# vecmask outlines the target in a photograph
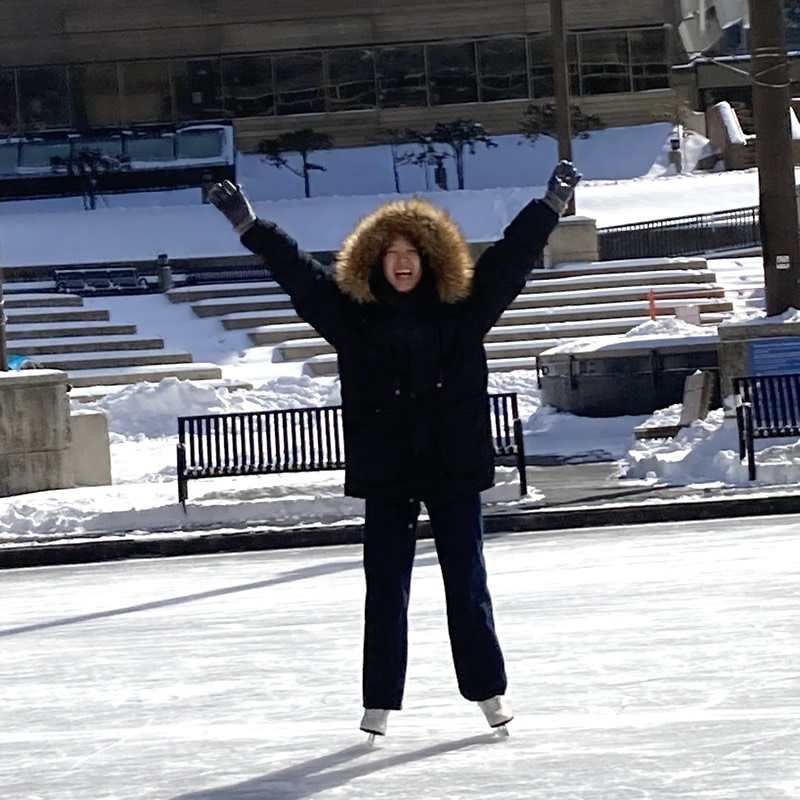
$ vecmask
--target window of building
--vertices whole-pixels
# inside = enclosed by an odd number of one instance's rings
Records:
[[[16,83],[15,72],[10,71],[0,71],[0,133],[5,134],[16,132],[19,128]]]
[[[526,56],[525,38],[486,40],[477,43],[480,100],[484,102],[519,99],[523,99],[529,97]]]
[[[667,52],[666,29],[633,30],[629,31],[633,80],[633,90],[638,91],[665,88],[669,88],[669,73]]]
[[[14,175],[17,170],[19,155],[19,142],[0,141],[0,175]]]
[[[36,140],[24,142],[21,148],[20,167],[31,168],[50,169],[53,158],[69,159],[72,146],[67,142],[60,142]]]
[[[535,98],[553,98],[555,93],[553,74],[553,48],[550,34],[532,36],[528,41],[530,72],[531,95]],[[577,97],[580,93],[577,36],[573,34],[567,34],[567,50],[570,84],[570,94]]]
[[[168,161],[175,159],[175,134],[170,132],[161,133],[134,133],[126,138],[124,144],[125,153],[135,162]]]
[[[229,117],[244,117],[272,115],[276,113],[275,97],[272,74],[272,62],[269,56],[244,56],[233,58],[224,58],[222,62],[222,77],[225,114]]]
[[[427,45],[428,75],[430,86],[430,99],[432,105],[440,105],[477,102],[478,96],[475,45],[473,42]]]
[[[121,121],[120,92],[117,64],[96,64],[70,67],[70,95],[72,103],[72,125],[81,128],[119,125]]]
[[[68,100],[68,88],[66,67],[48,67],[46,68],[20,69],[18,73],[19,98],[22,126],[27,129],[54,128],[61,128],[70,126],[70,112]]]
[[[277,113],[282,115],[312,113],[320,113],[325,111],[325,99],[322,66],[322,52],[306,52],[275,56],[273,61],[276,97],[277,101]]]
[[[631,73],[627,31],[618,32],[580,33],[581,87],[583,95],[594,95],[610,93],[621,93],[631,91]]]
[[[224,114],[222,102],[221,71],[219,59],[196,59],[198,60],[178,61],[171,63],[172,75],[172,82],[174,90],[177,116],[178,120],[197,120],[222,118]]]
[[[224,138],[223,130],[211,128],[201,129],[194,130],[183,130],[178,132],[177,139],[177,158],[182,159],[219,159],[223,156]]]
[[[121,65],[123,104],[122,102],[123,122],[173,122],[173,106],[168,62],[162,61],[142,62],[126,62]]]
[[[378,76],[379,106],[386,107],[426,106],[428,102],[425,75],[425,62],[423,49],[421,45],[381,48],[378,52],[377,70]]]
[[[326,54],[327,70],[327,94],[329,110],[334,111],[363,109],[376,107],[377,103],[376,76],[374,51],[366,49],[332,50]]]

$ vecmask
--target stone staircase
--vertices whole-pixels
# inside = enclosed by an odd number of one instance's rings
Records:
[[[673,315],[683,306],[696,306],[702,324],[717,324],[732,307],[704,258],[670,259],[665,258],[563,265],[555,268],[534,270],[523,290],[485,338],[490,371],[534,369],[536,356],[552,347],[581,337],[624,333],[650,317],[650,290],[656,291],[655,306],[659,315]],[[297,317],[287,297],[275,283],[242,283],[175,289],[167,293],[172,302],[189,302],[197,317],[217,316],[226,330],[243,329],[255,346],[274,346],[274,360],[303,362],[305,372],[315,375],[336,374],[336,356],[332,349],[312,328]]]
[[[220,367],[209,363],[194,363],[190,353],[166,350],[163,339],[139,337],[135,324],[111,323],[109,310],[83,308],[83,297],[67,293],[10,293],[4,298],[7,317],[6,334],[8,353],[30,356],[45,368],[67,371],[74,395],[82,400],[84,395],[91,399],[101,396],[111,387],[143,381],[158,381],[167,377],[215,382],[222,378]]]

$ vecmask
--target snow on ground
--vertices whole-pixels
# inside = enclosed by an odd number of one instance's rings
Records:
[[[0,499],[0,544],[49,541],[68,536],[97,536],[112,532],[155,532],[207,526],[240,528],[252,525],[328,524],[361,517],[361,502],[342,497],[342,474],[220,479],[190,483],[190,502],[185,515],[177,501],[175,474],[176,417],[206,411],[256,410],[339,402],[337,379],[304,377],[301,364],[273,360],[273,347],[252,347],[243,331],[225,331],[216,318],[196,318],[188,304],[170,304],[161,294],[146,297],[86,298],[86,307],[109,307],[114,321],[137,323],[139,335],[164,337],[166,348],[190,351],[195,360],[220,364],[225,378],[252,383],[252,391],[231,391],[171,380],[116,389],[93,406],[109,415],[114,486],[57,491]],[[585,456],[617,460],[622,478],[683,485],[710,483],[748,485],[746,470],[738,461],[735,425],[718,411],[668,442],[635,442],[632,429],[647,418],[588,419],[543,408],[534,373],[524,372],[492,374],[490,384],[494,391],[518,391],[527,453],[581,460]],[[237,252],[235,238],[218,212],[206,206],[115,208],[89,213],[64,210],[69,201],[53,201],[47,212],[19,204],[0,204],[0,233],[4,238],[4,263],[52,263],[72,257],[84,261],[151,255],[165,249],[173,255]],[[679,215],[688,212],[757,204],[757,174],[753,172],[589,181],[579,188],[579,212],[597,216],[600,224]],[[260,200],[257,211],[285,223],[308,249],[335,247],[357,217],[385,198],[353,196],[290,201]],[[543,187],[436,193],[436,201],[449,206],[472,239],[496,237],[513,212]],[[763,266],[760,258],[729,258],[712,261],[712,268],[734,302],[736,319],[763,315]],[[795,483],[796,443],[760,443],[758,484]],[[701,335],[672,319],[645,323],[626,336],[609,339],[623,348],[637,342]],[[514,470],[499,470],[499,486],[484,499],[500,508],[518,503]],[[604,138],[606,175],[629,175],[630,160],[624,147],[610,158],[612,137]],[[677,406],[656,415],[662,421],[680,414]],[[649,171],[639,149],[637,172],[641,176]],[[660,130],[655,153],[664,148],[664,130]],[[542,499],[533,486],[526,503]],[[654,144],[649,126],[639,137]],[[263,175],[263,165],[250,164],[254,174]]]

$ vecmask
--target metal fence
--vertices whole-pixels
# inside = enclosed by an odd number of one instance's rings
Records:
[[[758,207],[752,207],[604,228],[599,230],[600,260],[608,260],[699,255],[708,252],[759,246],[761,242]]]

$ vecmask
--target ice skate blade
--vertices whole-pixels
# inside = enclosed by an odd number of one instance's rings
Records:
[[[493,728],[493,730],[499,738],[506,738],[510,737],[510,733],[508,729],[506,724],[502,724]]]
[[[379,734],[373,732],[369,732],[367,740],[367,746],[371,748],[376,746],[376,739]]]

